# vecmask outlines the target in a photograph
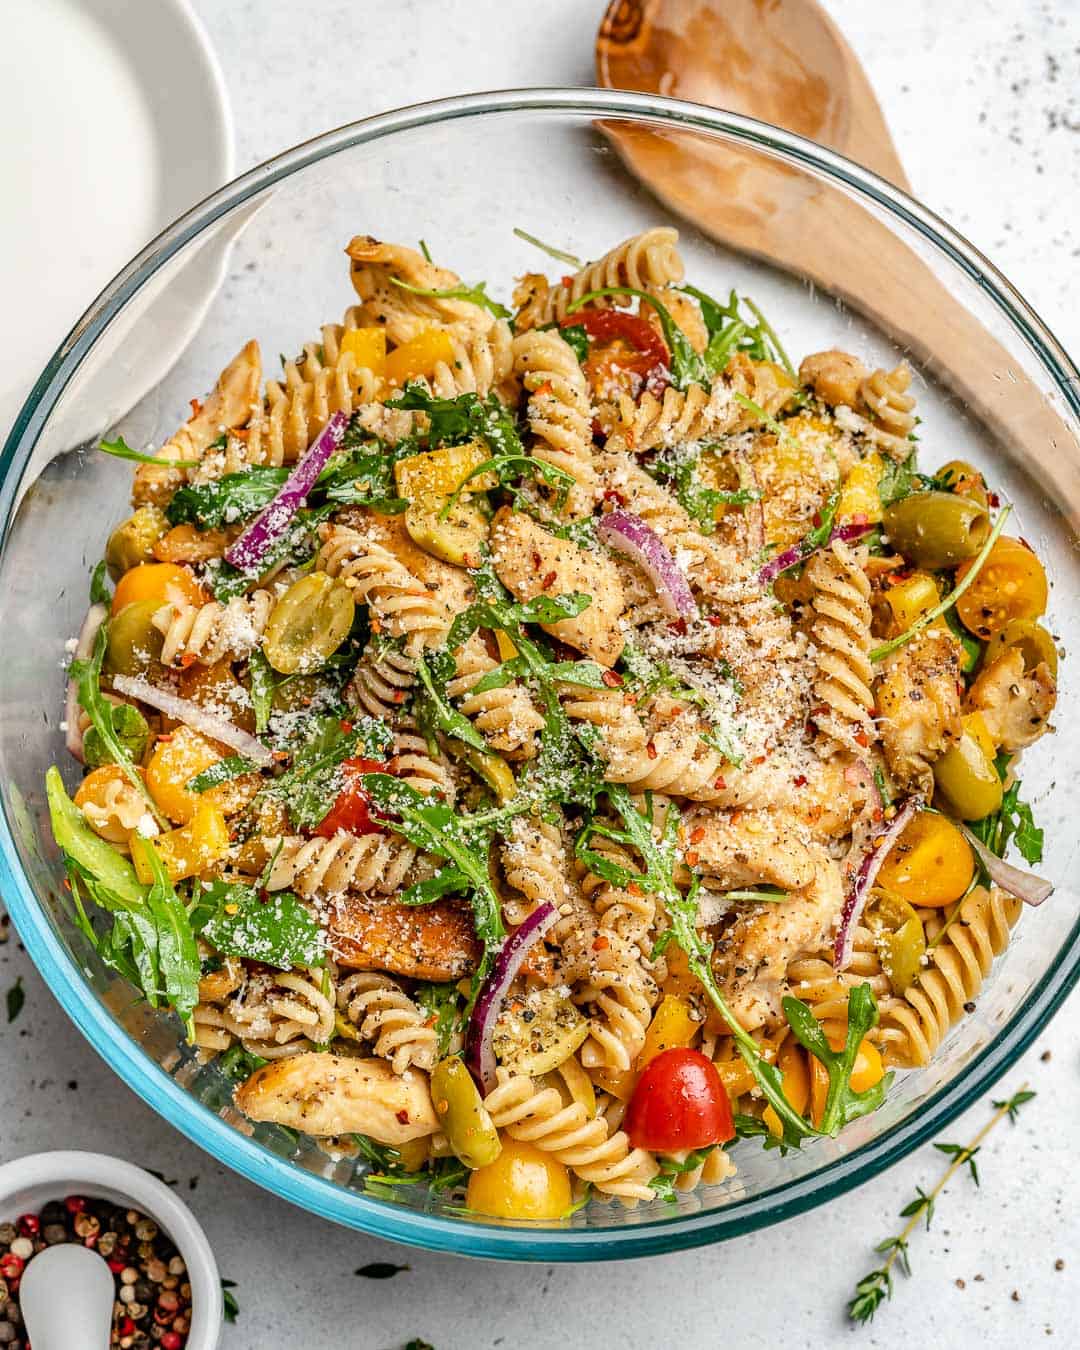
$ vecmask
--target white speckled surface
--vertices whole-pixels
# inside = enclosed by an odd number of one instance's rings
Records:
[[[1080,995],[1075,995],[1001,1087],[1013,1091],[1026,1076],[1039,1094],[1016,1127],[1002,1126],[980,1154],[982,1189],[956,1178],[940,1203],[933,1230],[913,1239],[914,1274],[871,1328],[852,1332],[841,1316],[853,1282],[873,1263],[872,1244],[898,1227],[895,1215],[915,1189],[937,1177],[941,1157],[928,1146],[879,1179],[817,1211],[726,1246],[616,1266],[566,1268],[502,1266],[410,1252],[323,1224],[226,1172],[161,1122],[110,1074],[67,1022],[14,940],[0,950],[0,989],[22,975],[28,998],[21,1018],[0,1033],[0,1160],[42,1148],[71,1147],[111,1151],[164,1172],[194,1206],[215,1245],[222,1271],[237,1282],[242,1317],[222,1342],[230,1350],[317,1346],[322,1350],[393,1350],[419,1334],[440,1349],[606,1347],[833,1345],[842,1338],[877,1347],[948,1344],[958,1350],[1016,1350],[1041,1344],[1075,1345],[1080,1265],[1080,1191],[1075,1160],[1080,1112]],[[1080,349],[1080,285],[1074,260],[1080,249],[1080,1],[986,0],[979,7],[915,0],[897,6],[828,0],[828,5],[868,68],[917,194],[987,250],[1073,352]],[[219,54],[234,101],[240,169],[332,125],[403,103],[484,88],[590,82],[592,36],[603,5],[592,0],[383,0],[305,0],[195,0]],[[353,1269],[375,1259],[408,1263],[411,1269],[384,1283],[357,1279]],[[965,1140],[985,1122],[989,1104],[980,1104],[949,1130],[949,1139]]]

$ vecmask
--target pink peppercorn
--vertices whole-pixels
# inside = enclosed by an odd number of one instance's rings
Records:
[[[9,1251],[0,1257],[0,1274],[8,1281],[19,1278],[24,1268],[24,1263],[22,1259]]]
[[[29,1237],[37,1236],[40,1231],[41,1226],[39,1216],[32,1214],[24,1214],[18,1218],[17,1223],[18,1230],[21,1235]]]
[[[161,1338],[160,1343],[162,1350],[182,1350],[184,1342],[183,1337],[176,1332],[170,1331],[164,1333]]]
[[[64,1204],[69,1213],[75,1214],[81,1212],[86,1209],[87,1203],[86,1198],[79,1196],[69,1196],[64,1200]]]

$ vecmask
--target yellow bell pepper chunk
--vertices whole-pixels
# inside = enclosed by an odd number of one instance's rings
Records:
[[[403,344],[387,355],[385,365],[385,377],[391,384],[401,386],[410,380],[433,374],[437,363],[453,364],[454,356],[451,340],[445,329],[431,328],[423,331],[410,341]]]
[[[883,517],[883,510],[879,492],[879,484],[884,468],[883,462],[878,454],[873,453],[854,465],[843,484],[837,511],[837,520],[850,520],[858,516],[864,517],[869,524],[879,523]]]
[[[367,368],[375,375],[381,378],[385,373],[387,356],[385,329],[378,327],[364,327],[348,330],[343,334],[340,345],[341,354],[353,355],[357,368]]]
[[[643,1047],[637,1059],[635,1067],[639,1072],[657,1055],[670,1048],[688,1046],[702,1028],[702,1022],[694,1018],[690,1003],[674,995],[665,995],[658,1006],[648,1029]]]
[[[229,848],[229,836],[225,817],[220,808],[209,802],[200,802],[189,824],[157,836],[152,842],[170,878],[174,882],[199,874],[226,855]],[[153,871],[142,849],[133,846],[132,852],[135,871],[141,883],[149,885],[154,881]]]
[[[504,662],[514,659],[519,655],[518,650],[512,640],[502,629],[494,631],[500,661]]]
[[[885,592],[885,599],[891,611],[897,634],[905,632],[920,618],[939,603],[940,597],[937,580],[928,572],[916,572]]]
[[[491,451],[481,441],[471,441],[464,444],[445,447],[400,459],[394,466],[395,481],[400,493],[411,500],[419,498],[441,498],[443,503],[461,488],[468,476],[491,458]],[[487,471],[468,480],[466,492],[478,492],[490,490],[498,484],[493,472]]]

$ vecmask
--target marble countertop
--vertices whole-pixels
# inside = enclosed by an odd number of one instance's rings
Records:
[[[197,1212],[237,1293],[242,1315],[222,1341],[227,1350],[277,1350],[299,1344],[327,1350],[394,1350],[419,1335],[441,1350],[583,1346],[831,1346],[843,1340],[877,1348],[948,1343],[958,1350],[1075,1344],[1080,1265],[1080,1191],[1074,1157],[1080,1106],[1080,994],[1075,994],[993,1096],[1013,1091],[1026,1079],[1038,1094],[1015,1127],[1001,1125],[979,1155],[982,1188],[957,1175],[940,1201],[933,1227],[912,1240],[913,1279],[899,1279],[895,1298],[870,1328],[851,1329],[842,1314],[855,1280],[874,1263],[872,1244],[898,1229],[897,1213],[916,1190],[935,1181],[943,1159],[928,1145],[863,1187],[811,1213],[726,1245],[620,1265],[518,1267],[415,1252],[322,1223],[243,1181],[183,1139],[121,1085],[68,1023],[13,936],[0,950],[0,989],[22,977],[27,1003],[17,1022],[0,1029],[0,1161],[48,1147],[110,1151],[162,1172]],[[1080,228],[1080,0],[987,0],[977,8],[916,0],[897,6],[825,0],[868,70],[916,193],[990,254],[1072,351],[1080,351]],[[595,0],[397,0],[379,5],[354,1],[194,0],[222,62],[235,110],[239,170],[328,127],[398,105],[475,89],[591,82],[592,39],[603,5]],[[983,1101],[948,1129],[948,1140],[967,1141],[990,1115]],[[382,1283],[354,1277],[356,1268],[375,1260],[405,1263],[409,1269]]]

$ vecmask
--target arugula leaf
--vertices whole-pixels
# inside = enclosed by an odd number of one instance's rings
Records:
[[[671,1158],[663,1158],[659,1160],[660,1172],[649,1183],[650,1188],[654,1190],[659,1198],[669,1203],[676,1203],[678,1196],[675,1185],[676,1179],[680,1176],[691,1172],[704,1163],[713,1150],[713,1146],[708,1146],[701,1149],[690,1151],[682,1162]]]
[[[238,1083],[246,1080],[259,1068],[264,1067],[269,1061],[245,1050],[238,1041],[215,1060],[216,1067],[231,1083]]]
[[[702,356],[695,351],[688,339],[664,305],[648,292],[631,287],[605,287],[588,292],[567,308],[567,314],[573,313],[598,297],[618,294],[635,296],[642,302],[649,304],[657,313],[665,341],[670,354],[670,371],[673,385],[680,390],[685,390],[692,382],[708,386],[710,382],[710,376]]]
[[[948,609],[945,616],[948,627],[961,646],[963,654],[960,664],[961,672],[968,675],[973,672],[978,664],[983,650],[983,644],[962,625],[954,609]]]
[[[239,1316],[239,1305],[235,1296],[231,1291],[236,1287],[236,1282],[221,1277],[220,1282],[222,1291],[224,1320],[230,1324],[234,1324]]]
[[[118,894],[95,878],[89,870],[71,856],[64,855],[75,921],[83,935],[105,963],[142,992],[151,1007],[159,1007],[161,982],[158,965],[156,928],[147,915],[142,897],[136,903]],[[83,904],[82,891],[100,908],[111,915],[112,925],[105,934],[99,937],[88,918]]]
[[[69,676],[76,681],[79,704],[87,713],[100,744],[100,753],[108,756],[108,760],[118,764],[130,782],[143,797],[153,818],[165,829],[170,827],[158,809],[135,765],[128,745],[121,740],[117,730],[115,706],[103,696],[100,685],[102,667],[107,646],[109,624],[107,620],[101,624],[96,636],[92,655],[89,661],[72,661]]]
[[[108,888],[117,897],[117,903],[106,908],[132,907],[143,908],[145,904],[145,888],[139,881],[131,862],[92,829],[81,811],[67,794],[58,766],[51,765],[45,776],[46,795],[52,832],[58,847],[88,875]]]
[[[1044,830],[1035,824],[1031,806],[1020,799],[1020,783],[1018,779],[1004,792],[1001,805],[997,812],[976,822],[972,822],[969,827],[984,844],[998,856],[1004,858],[1011,842],[1015,844],[1022,857],[1031,865],[1039,864],[1043,858]],[[995,768],[1002,783],[1006,781],[1012,756],[1002,750],[995,758]]]
[[[107,583],[108,565],[106,559],[101,559],[92,570],[89,591],[91,604],[110,604],[112,595]]]
[[[575,255],[545,243],[535,236],[518,227],[514,227],[513,234],[540,249],[556,260],[579,269],[582,265],[582,261]]]
[[[22,1010],[26,997],[21,975],[16,978],[13,985],[9,986],[6,992],[6,1008],[8,1025],[14,1022]]]
[[[648,473],[659,481],[670,483],[678,501],[697,523],[704,534],[712,534],[716,528],[716,507],[722,505],[742,506],[761,500],[761,493],[749,487],[742,487],[733,491],[725,491],[706,487],[700,480],[699,468],[702,452],[710,447],[692,442],[675,450],[662,451],[647,469]]]
[[[185,906],[176,892],[156,849],[150,841],[134,836],[131,847],[140,850],[155,877],[146,897],[147,910],[157,929],[157,955],[166,997],[183,1022],[189,1042],[193,1042],[195,1034],[193,1012],[199,1001],[198,986],[201,972],[198,951]]]
[[[255,465],[240,472],[229,474],[211,482],[181,485],[173,495],[165,509],[166,517],[172,525],[191,524],[201,529],[211,529],[245,520],[267,506],[287,480],[289,469]]]
[[[842,1051],[833,1051],[819,1022],[808,1005],[796,998],[787,995],[782,1001],[783,1011],[795,1037],[826,1069],[829,1086],[819,1131],[833,1137],[851,1121],[875,1111],[883,1102],[894,1075],[888,1073],[870,1089],[858,1092],[851,1088],[850,1079],[861,1043],[867,1032],[878,1023],[878,1011],[870,983],[862,983],[851,988],[848,1000],[846,1041]]]
[[[339,717],[313,717],[305,739],[293,754],[292,766],[283,774],[267,783],[260,794],[284,801],[294,827],[312,830],[324,819],[333,806],[340,789],[337,769],[345,760],[360,756],[383,760],[392,742],[391,732],[381,721],[361,716],[346,732]]]
[[[187,781],[185,785],[186,790],[200,794],[242,775],[255,771],[256,766],[244,756],[234,755],[221,759]]]
[[[587,331],[583,325],[569,325],[558,329],[559,334],[575,353],[580,364],[584,363],[589,354],[589,340]]]
[[[133,705],[126,703],[110,704],[113,730],[118,741],[136,763],[141,761],[149,736],[149,727],[144,717]],[[96,727],[92,726],[86,730],[83,740],[84,763],[91,768],[114,762],[108,748]]]
[[[468,890],[469,878],[454,866],[442,867],[436,875],[413,884],[400,894],[400,903],[410,906],[423,906],[434,902],[446,895]]]
[[[903,461],[897,461],[885,456],[881,475],[878,481],[878,494],[883,507],[890,506],[924,487],[925,479],[918,471],[916,465],[916,453],[914,449]]]
[[[229,884],[216,879],[201,899],[215,910],[202,929],[202,935],[223,955],[255,960],[282,970],[289,970],[296,966],[321,966],[325,960],[319,926],[296,896],[290,891],[275,892],[264,897],[256,887],[242,883]]]
[[[162,460],[156,455],[139,452],[128,446],[123,437],[119,436],[115,441],[101,441],[99,445],[100,450],[112,456],[142,464],[153,464],[181,468],[196,467],[199,461],[195,460]]]
[[[248,659],[248,669],[250,692],[254,713],[256,734],[262,735],[268,729],[272,706],[272,700],[275,680],[271,666],[261,647],[256,647],[251,653]]]
[[[451,651],[431,652],[426,660],[422,655],[416,658],[416,670],[425,691],[418,702],[426,705],[426,724],[482,752],[486,752],[487,744],[468,718],[451,706],[443,692],[448,681],[453,679],[457,667]]]
[[[694,286],[686,285],[678,288],[698,301],[709,338],[704,357],[705,366],[710,376],[721,374],[735,352],[742,352],[754,360],[777,360],[795,379],[795,371],[777,335],[755,303],[746,296],[743,300],[751,312],[751,319],[745,318],[740,312],[740,300],[735,290],[731,290],[727,302],[723,304]]]
[[[433,1027],[437,1037],[437,1059],[441,1060],[451,1053],[452,1046],[461,1040],[464,1030],[464,1020],[461,1014],[461,998],[456,983],[452,982],[420,982],[413,991],[414,999],[424,1012],[434,1019]]]
[[[497,318],[511,318],[512,311],[487,295],[485,281],[470,287],[463,283],[455,287],[441,289],[425,288],[408,283],[396,277],[392,276],[388,278],[391,283],[413,294],[432,298],[461,300],[485,308]]]

